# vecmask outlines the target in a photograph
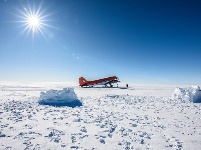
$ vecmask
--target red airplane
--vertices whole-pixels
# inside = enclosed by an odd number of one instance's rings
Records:
[[[108,87],[108,85],[111,87],[113,87],[113,84],[121,81],[118,80],[118,77],[114,76],[112,76],[110,77],[104,78],[96,80],[91,81],[87,81],[85,78],[81,77],[79,79],[79,83],[81,87],[93,87],[95,85],[105,85],[105,87]]]

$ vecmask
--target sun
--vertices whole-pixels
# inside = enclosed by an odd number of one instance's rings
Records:
[[[23,23],[22,24],[23,30],[23,32],[27,31],[29,33],[31,32],[33,36],[40,33],[41,34],[44,36],[47,31],[47,28],[51,27],[53,27],[48,24],[48,16],[49,18],[50,14],[45,14],[45,12],[46,11],[42,10],[42,6],[40,4],[39,7],[36,9],[35,5],[33,8],[29,5],[27,7],[23,7],[23,9],[22,10],[18,10],[20,14],[21,15],[17,15],[21,18],[19,22]]]
[[[25,20],[26,27],[30,29],[28,30],[32,30],[33,35],[35,32],[42,31],[42,28],[45,28],[43,26],[43,22],[40,17],[41,16],[38,16],[35,14],[31,15],[28,15],[26,19]]]
[[[35,28],[33,27],[38,27],[40,24],[40,19],[36,16],[30,16],[32,17],[28,18],[28,22],[30,27]]]

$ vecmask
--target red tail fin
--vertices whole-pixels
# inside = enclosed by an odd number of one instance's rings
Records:
[[[80,86],[84,86],[87,82],[87,80],[85,78],[81,77],[80,76],[79,81]]]

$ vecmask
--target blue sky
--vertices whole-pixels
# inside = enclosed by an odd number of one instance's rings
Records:
[[[87,79],[95,79],[115,75],[119,77],[123,82],[142,84],[201,84],[201,8],[201,0],[196,0],[192,1],[188,0],[178,0],[174,1],[166,0],[146,0],[128,1],[109,0],[50,0],[0,0],[0,81],[52,81],[77,82],[79,77],[83,75]],[[40,6],[40,12],[42,16],[46,16],[44,23],[48,25],[41,29],[43,32],[35,32],[33,37],[32,32],[23,31],[27,26],[22,26],[25,19],[20,18],[28,7],[32,10],[37,10]]]

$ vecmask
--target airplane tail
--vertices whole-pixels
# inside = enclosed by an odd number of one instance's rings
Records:
[[[87,80],[85,78],[81,77],[80,76],[79,81],[80,86],[82,86],[87,83]]]

